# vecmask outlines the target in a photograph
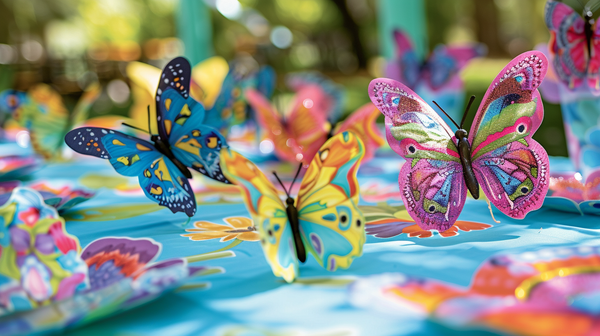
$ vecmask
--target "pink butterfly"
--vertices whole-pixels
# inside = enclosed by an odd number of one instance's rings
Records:
[[[585,6],[583,13],[583,17],[566,4],[549,0],[546,5],[545,12],[545,21],[551,35],[549,46],[549,51],[552,57],[555,72],[561,81],[571,89],[579,88],[585,81],[594,94],[600,94],[600,26],[594,21],[591,7]]]
[[[468,188],[474,198],[478,198],[480,184],[488,199],[502,212],[511,217],[521,219],[529,212],[541,207],[549,185],[548,171],[549,165],[548,156],[543,147],[531,138],[543,120],[543,105],[537,88],[546,74],[548,63],[542,52],[532,51],[519,55],[508,64],[493,81],[482,100],[469,133],[461,127],[454,133],[435,111],[407,86],[391,79],[377,78],[370,83],[369,94],[372,101],[385,116],[387,140],[393,150],[406,159],[399,176],[400,191],[407,210],[416,223],[423,229],[433,229],[443,232],[455,223],[465,203]]]

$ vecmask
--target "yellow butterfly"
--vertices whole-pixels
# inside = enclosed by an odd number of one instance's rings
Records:
[[[222,171],[227,179],[241,188],[244,201],[260,234],[262,248],[274,274],[284,278],[288,283],[298,277],[298,261],[305,262],[307,251],[314,256],[320,265],[330,271],[334,271],[339,267],[348,269],[354,258],[362,256],[362,249],[366,239],[364,224],[366,220],[358,207],[359,195],[359,187],[356,174],[365,152],[364,144],[357,136],[350,132],[342,132],[329,139],[319,150],[310,164],[301,184],[297,199],[292,199],[286,189],[287,198],[284,206],[275,187],[255,165],[238,153],[226,148],[222,149],[220,158]]]
[[[132,62],[128,64],[126,71],[128,76],[132,82],[132,92],[134,103],[129,114],[134,121],[134,126],[145,128],[148,126],[148,107],[150,110],[150,119],[152,123],[151,127],[155,130],[157,129],[154,97],[161,74],[161,69],[155,67],[141,62]],[[229,71],[229,66],[226,60],[220,56],[215,56],[203,61],[192,68],[192,74],[190,84],[190,95],[197,101],[202,103],[207,110],[214,105],[220,93],[223,82]]]

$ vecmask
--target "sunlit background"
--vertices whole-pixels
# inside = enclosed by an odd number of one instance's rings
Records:
[[[463,73],[466,84],[466,95],[476,94],[480,100],[491,80],[512,57],[548,41],[549,35],[543,19],[545,0],[422,0],[104,0],[0,0],[0,90],[11,88],[25,90],[39,82],[51,84],[65,99],[66,105],[73,106],[89,82],[100,81],[103,95],[92,106],[91,116],[111,114],[127,115],[132,103],[130,83],[125,70],[129,61],[140,61],[161,67],[173,57],[184,54],[194,64],[210,56],[219,55],[228,60],[240,59],[274,67],[278,75],[278,90],[285,90],[282,80],[284,73],[303,70],[319,70],[347,89],[345,109],[348,113],[368,101],[366,86],[372,78],[383,75],[382,66],[384,59],[393,57],[392,27],[401,27],[411,35],[422,56],[438,44],[471,42],[478,41],[487,45],[488,55],[471,63]],[[567,155],[559,105],[546,104],[546,120],[535,138],[545,145],[550,155]]]

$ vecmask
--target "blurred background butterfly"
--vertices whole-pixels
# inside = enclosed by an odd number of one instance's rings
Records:
[[[147,197],[170,209],[173,213],[183,212],[192,217],[196,210],[196,201],[191,187],[188,181],[192,176],[188,168],[193,169],[212,179],[226,183],[230,182],[222,175],[219,160],[220,149],[227,147],[226,140],[212,124],[207,124],[207,113],[202,104],[190,97],[191,66],[185,58],[179,57],[170,61],[165,67],[161,75],[156,92],[155,106],[158,134],[153,134],[151,125],[148,125],[152,143],[111,129],[92,127],[74,129],[65,136],[65,142],[76,152],[109,160],[117,172],[126,176],[137,176],[140,184]]]
[[[61,95],[50,86],[46,84],[37,84],[26,92],[22,92],[14,90],[6,90],[0,94],[0,109],[11,113],[18,126],[24,128],[29,134],[31,144],[35,152],[47,159],[56,159],[61,157],[64,136],[74,126],[83,124],[87,120],[89,111],[92,104],[99,96],[101,92],[101,87],[97,82],[88,86],[71,112],[64,105]]]
[[[400,170],[399,179],[401,195],[407,210],[416,223],[423,229],[433,229],[442,232],[448,229],[455,223],[465,203],[468,188],[474,198],[478,197],[479,185],[489,200],[501,211],[509,217],[522,219],[528,213],[541,207],[549,185],[549,165],[548,156],[544,148],[531,137],[543,120],[543,106],[537,89],[544,77],[548,66],[547,60],[541,52],[533,51],[521,54],[508,63],[492,83],[483,98],[468,135],[467,152],[458,141],[460,130],[454,133],[432,108],[407,86],[390,79],[375,79],[370,83],[369,92],[371,99],[385,116],[387,140],[394,151],[407,160]],[[467,138],[466,131],[462,131]]]
[[[281,200],[277,189],[261,171],[250,161],[235,151],[223,149],[221,155],[221,165],[226,178],[241,188],[244,201],[260,234],[262,248],[274,274],[284,278],[287,282],[291,282],[298,277],[298,264],[306,260],[307,252],[313,255],[320,265],[330,271],[334,271],[339,267],[348,269],[354,258],[362,256],[362,248],[366,240],[364,225],[366,220],[358,207],[359,195],[359,187],[356,175],[365,150],[360,138],[350,132],[344,132],[336,135],[321,146],[312,160],[303,178],[296,200],[290,197],[291,187],[289,191],[284,189],[288,197],[285,205]]]
[[[362,106],[341,121],[343,109],[343,89],[330,80],[317,73],[295,73],[287,77],[288,86],[298,91],[287,101],[276,96],[272,104],[268,98],[259,92],[250,88],[246,90],[246,98],[256,114],[256,121],[264,133],[264,138],[261,143],[260,148],[263,153],[273,152],[281,160],[294,163],[301,162],[308,164],[321,146],[330,136],[347,131],[351,131],[360,138],[365,147],[365,160],[371,159],[376,149],[380,147],[384,142],[375,122],[379,114],[374,105],[369,103]]]
[[[550,32],[550,40],[548,44],[548,48],[554,71],[561,82],[570,89],[575,89],[585,85],[596,95],[600,95],[600,43],[600,28],[592,13],[600,8],[600,0],[589,1],[583,5],[582,14],[578,13],[568,5],[560,2],[550,0],[546,3],[545,14],[545,22]]]
[[[487,49],[484,44],[474,43],[459,45],[437,45],[425,60],[420,59],[409,36],[397,28],[393,33],[396,44],[396,58],[386,65],[385,73],[386,77],[399,81],[416,92],[428,103],[435,99],[454,119],[459,119],[464,105],[464,84],[460,76],[460,72],[472,58],[485,56]],[[445,116],[443,121],[450,122]]]

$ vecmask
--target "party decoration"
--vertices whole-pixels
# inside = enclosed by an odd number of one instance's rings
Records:
[[[191,70],[189,62],[185,58],[179,57],[169,62],[163,71],[156,93],[156,102],[158,134],[150,136],[153,143],[109,129],[92,127],[74,129],[65,136],[65,142],[76,152],[109,160],[117,172],[126,176],[137,176],[140,184],[147,197],[163,206],[168,207],[173,213],[183,212],[192,217],[196,211],[196,202],[190,185],[187,179],[192,177],[188,167],[218,181],[228,183],[227,179],[223,176],[219,163],[219,153],[222,147],[227,147],[225,139],[211,124],[206,124],[207,115],[202,105],[189,96]]]
[[[38,192],[43,198],[46,204],[55,208],[61,214],[67,211],[73,207],[88,200],[94,196],[94,192],[74,188],[70,185],[47,181],[43,182],[37,182],[29,185],[28,187]],[[3,182],[5,183],[0,182],[0,205],[4,205],[10,197],[10,192],[22,184],[18,181]]]
[[[334,102],[319,85],[307,85],[302,87],[292,100],[290,112],[282,115],[264,96],[255,90],[251,89],[246,89],[246,96],[249,103],[257,113],[257,121],[265,131],[266,137],[271,144],[277,157],[285,161],[309,163],[319,149],[331,135],[339,134],[350,130],[361,139],[365,146],[365,158],[370,159],[374,156],[374,152],[384,142],[375,123],[378,114],[376,108],[370,103],[361,107],[340,124],[332,126],[329,122],[329,116],[328,112],[334,109]]]
[[[596,54],[600,52],[600,48],[595,41],[600,38],[600,31],[597,27],[597,23],[592,16],[594,9],[587,4],[584,8],[582,17],[566,4],[550,0],[546,3],[545,14],[545,21],[550,32],[551,38],[548,46],[555,73],[562,83],[572,90],[580,87],[585,83],[594,94],[600,94],[600,56]]]
[[[60,95],[47,84],[37,84],[26,93],[12,90],[7,90],[0,94],[0,100],[12,113],[14,118],[29,131],[31,144],[36,152],[47,159],[53,159],[60,158],[64,135],[74,126],[82,124],[88,117],[88,113],[91,106],[101,93],[101,87],[96,83],[88,87],[71,113],[65,107]]]
[[[179,285],[181,281],[194,275],[214,273],[220,269],[188,266],[185,259],[174,259],[156,262],[162,246],[151,239],[112,238],[101,238],[92,242],[82,250],[76,237],[66,233],[64,220],[58,216],[54,209],[44,204],[42,197],[32,189],[16,188],[7,203],[0,207],[0,266],[0,329],[3,335],[30,333],[51,330],[59,330],[68,326],[86,323],[141,304],[157,297],[162,293]]]
[[[377,107],[385,116],[387,140],[393,150],[407,160],[400,170],[399,182],[403,200],[410,215],[421,228],[445,231],[454,224],[464,205],[468,190],[474,198],[478,198],[480,185],[489,200],[502,212],[511,217],[521,219],[529,212],[541,207],[548,188],[548,156],[543,147],[531,138],[543,119],[543,107],[537,88],[544,77],[547,67],[547,60],[541,52],[534,51],[521,54],[511,61],[494,80],[488,89],[477,112],[469,134],[459,126],[455,134],[430,106],[404,84],[388,79],[374,79],[369,86],[369,95]]]
[[[578,180],[574,174],[564,174],[564,176],[550,176],[549,194],[544,201],[544,206],[563,211],[577,213],[582,215],[587,214],[591,214],[600,215],[600,170],[589,175],[585,181]]]
[[[392,206],[384,202],[373,206],[358,206],[365,216],[366,222],[365,228],[368,235],[372,235],[378,238],[391,238],[405,233],[409,237],[427,238],[435,236],[432,231],[420,228],[410,216],[404,205],[396,206]],[[469,221],[464,221],[458,220],[454,225],[445,231],[439,232],[439,236],[446,238],[459,235],[460,231],[464,232],[484,230],[493,227],[489,224]]]
[[[443,106],[452,118],[459,118],[464,99],[464,84],[458,73],[474,58],[484,56],[487,52],[485,45],[481,44],[447,45],[438,45],[424,61],[420,60],[409,36],[401,30],[394,30],[393,35],[396,42],[396,58],[387,64],[385,71],[386,77],[399,81],[418,94],[427,102],[435,100]],[[443,117],[446,122],[450,122]]]
[[[193,241],[200,241],[214,239],[220,239],[221,242],[226,242],[235,239],[242,241],[259,241],[260,237],[250,218],[244,217],[227,217],[222,220],[227,224],[219,224],[206,221],[198,221],[193,224],[194,228],[186,229],[187,234],[182,234],[181,237],[187,237]]]
[[[473,277],[470,288],[464,288],[436,280],[413,277],[397,273],[384,274],[358,280],[351,287],[351,301],[358,306],[368,308],[385,307],[386,311],[401,314],[421,314],[445,325],[455,328],[491,328],[501,332],[520,335],[592,335],[600,332],[597,322],[600,268],[600,250],[596,247],[581,246],[572,248],[546,249],[538,251],[493,256],[482,265]]]
[[[364,217],[358,208],[359,190],[356,173],[364,153],[364,146],[359,138],[350,132],[343,132],[333,137],[322,146],[311,162],[302,181],[296,202],[286,189],[287,198],[285,204],[281,201],[275,187],[253,163],[234,151],[223,149],[221,155],[221,163],[225,176],[242,189],[244,201],[258,230],[263,251],[275,275],[283,277],[287,282],[291,282],[298,277],[298,261],[305,262],[307,251],[313,255],[320,265],[330,271],[334,271],[339,267],[348,269],[354,258],[362,255],[362,247],[365,242]]]

